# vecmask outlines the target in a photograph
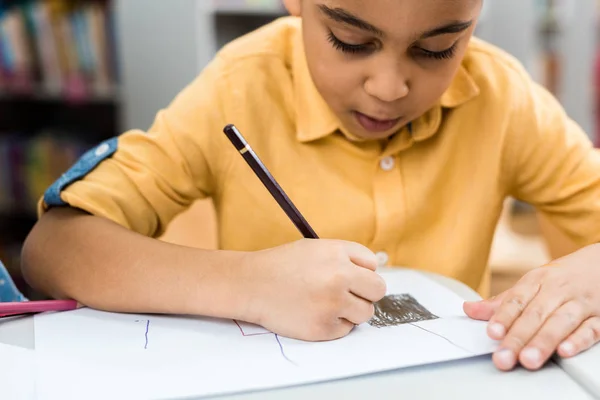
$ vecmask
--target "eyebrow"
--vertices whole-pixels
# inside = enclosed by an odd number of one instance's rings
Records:
[[[349,25],[374,34],[381,37],[385,36],[383,31],[371,24],[357,17],[344,9],[338,8],[331,8],[321,4],[318,6],[321,11],[331,19],[335,21]],[[419,36],[420,39],[424,39],[442,35],[462,32],[472,26],[473,22],[472,20],[470,21],[460,21],[441,26],[425,32]]]
[[[370,32],[378,36],[383,37],[384,35],[383,31],[371,24],[357,17],[345,10],[340,8],[330,8],[325,5],[319,5],[320,10],[331,19],[335,21],[343,23],[348,25],[353,26],[362,30]]]
[[[453,22],[449,24],[433,29],[423,33],[420,37],[420,39],[424,39],[446,34],[459,33],[464,31],[471,27],[473,23],[472,19],[471,21]]]

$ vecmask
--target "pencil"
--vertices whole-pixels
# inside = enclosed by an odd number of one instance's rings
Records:
[[[234,125],[230,124],[224,128],[224,132],[233,145],[238,151],[276,201],[302,234],[304,238],[318,239],[318,236],[284,191],[270,173],[239,131]]]
[[[65,311],[77,309],[78,303],[73,300],[46,300],[42,301],[9,302],[4,303],[0,303],[0,317],[7,316],[11,316],[21,314],[35,313],[53,311]]]

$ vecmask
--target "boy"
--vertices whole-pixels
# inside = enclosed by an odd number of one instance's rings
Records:
[[[599,247],[592,245],[600,240],[600,158],[581,129],[568,119],[557,102],[529,78],[518,63],[498,49],[471,37],[482,6],[482,0],[285,0],[292,17],[282,19],[228,45],[202,73],[158,118],[147,133],[133,131],[97,146],[47,191],[40,204],[41,218],[25,243],[23,269],[32,285],[56,297],[69,297],[91,307],[113,311],[191,314],[246,320],[284,335],[307,340],[327,340],[341,337],[373,315],[373,304],[385,295],[385,284],[374,271],[378,265],[399,265],[434,271],[465,282],[486,296],[489,277],[486,264],[494,230],[505,196],[513,196],[534,204],[582,247],[580,251],[533,272],[497,299],[464,305],[471,318],[490,320],[489,335],[503,342],[493,361],[502,370],[510,370],[519,362],[529,369],[539,369],[556,349],[565,358],[585,350],[598,340],[600,330]],[[156,241],[170,220],[196,199],[211,196],[218,212],[221,251],[208,251],[180,247]],[[301,240],[298,232],[222,133],[224,125],[235,123],[316,231],[323,240]]]

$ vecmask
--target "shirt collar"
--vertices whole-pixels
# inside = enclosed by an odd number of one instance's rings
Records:
[[[477,84],[463,63],[459,68],[450,86],[442,96],[440,100],[441,106],[445,108],[454,108],[458,107],[479,95],[480,90]]]

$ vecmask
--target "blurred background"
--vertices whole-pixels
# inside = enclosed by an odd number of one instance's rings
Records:
[[[26,295],[36,298],[19,276],[19,258],[22,242],[35,222],[36,202],[46,188],[86,150],[99,141],[117,135],[130,128],[148,128],[158,110],[168,104],[178,92],[194,78],[223,44],[286,14],[278,0],[0,0],[0,256]],[[536,79],[550,89],[596,144],[600,143],[600,66],[598,34],[600,30],[600,0],[484,0],[485,8],[476,35],[505,49],[519,59]],[[490,262],[495,293],[507,287],[529,270],[572,250],[572,244],[527,205],[508,199],[504,214],[499,224]],[[176,219],[162,240],[188,245],[214,248],[216,225],[210,202],[202,201]]]

